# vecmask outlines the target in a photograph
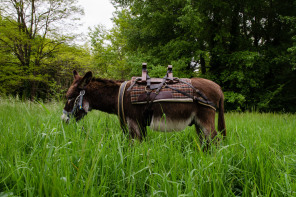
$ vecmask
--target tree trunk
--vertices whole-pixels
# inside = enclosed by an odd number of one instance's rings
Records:
[[[206,74],[206,69],[205,60],[202,54],[201,53],[200,58],[201,72],[202,74]]]

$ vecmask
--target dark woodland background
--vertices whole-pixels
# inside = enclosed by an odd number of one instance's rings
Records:
[[[169,0],[112,0],[113,5],[117,8],[113,18],[114,28],[108,31],[104,26],[99,25],[89,30],[89,34],[84,39],[90,40],[89,44],[79,45],[74,42],[82,37],[73,33],[83,12],[75,0],[60,1],[14,0],[2,0],[0,6],[0,95],[5,96],[11,95],[26,99],[41,99],[48,101],[55,99],[62,99],[72,80],[72,70],[76,69],[82,74],[91,69],[97,77],[127,80],[132,76],[140,76],[142,62],[148,62],[149,76],[156,77],[163,77],[166,72],[167,65],[172,64],[175,77],[202,77],[210,79],[221,85],[226,97],[226,110],[230,111],[234,110],[239,111],[251,110],[285,112],[296,112],[296,0],[210,0]],[[192,68],[192,59],[197,65]]]

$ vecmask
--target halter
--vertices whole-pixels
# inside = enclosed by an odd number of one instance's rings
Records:
[[[63,114],[67,115],[67,117],[73,116],[76,112],[78,107],[79,110],[83,110],[83,97],[85,94],[85,90],[81,90],[79,95],[76,97],[73,108],[71,112],[65,111],[67,110],[63,109]]]

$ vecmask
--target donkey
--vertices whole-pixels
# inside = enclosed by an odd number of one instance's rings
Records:
[[[124,82],[126,87],[122,88],[123,82],[98,78],[93,78],[91,71],[87,72],[83,77],[79,75],[77,71],[73,71],[74,80],[66,94],[67,101],[63,110],[62,120],[68,122],[71,116],[78,121],[93,109],[100,110],[112,114],[117,114],[121,118],[120,122],[126,123],[127,127],[122,127],[124,132],[128,131],[130,138],[135,139],[143,140],[147,134],[146,128],[149,124],[143,113],[148,106],[144,104],[131,104],[130,93],[128,89],[131,85],[131,81]],[[182,130],[187,126],[195,125],[196,131],[202,144],[204,138],[209,143],[217,134],[215,127],[215,110],[207,105],[203,105],[197,102],[190,102],[186,103],[178,102],[158,102],[151,105],[152,114],[150,126],[153,130],[164,131],[166,132]],[[224,116],[224,96],[220,86],[212,81],[201,78],[191,78],[192,86],[201,91],[213,103],[219,108],[218,123],[218,131],[221,131],[222,136],[226,136],[226,130]],[[122,105],[118,105],[122,99]],[[121,90],[124,94],[120,94]],[[120,95],[123,98],[119,99]],[[120,113],[125,114],[120,116]]]

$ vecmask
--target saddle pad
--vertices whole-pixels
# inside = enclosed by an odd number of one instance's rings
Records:
[[[169,88],[162,88],[159,93],[152,102],[193,102],[193,99],[183,94]],[[131,90],[131,100],[132,104],[145,104],[147,103],[146,96],[146,85],[135,83]],[[193,90],[191,87],[184,83],[180,82],[172,84],[167,84],[168,86],[186,93],[192,96],[193,96]],[[187,78],[180,78],[180,81],[183,81],[188,83],[191,84],[191,80]],[[131,82],[132,85],[135,81],[137,77],[132,77]],[[151,96],[154,92],[156,91],[152,91]]]

